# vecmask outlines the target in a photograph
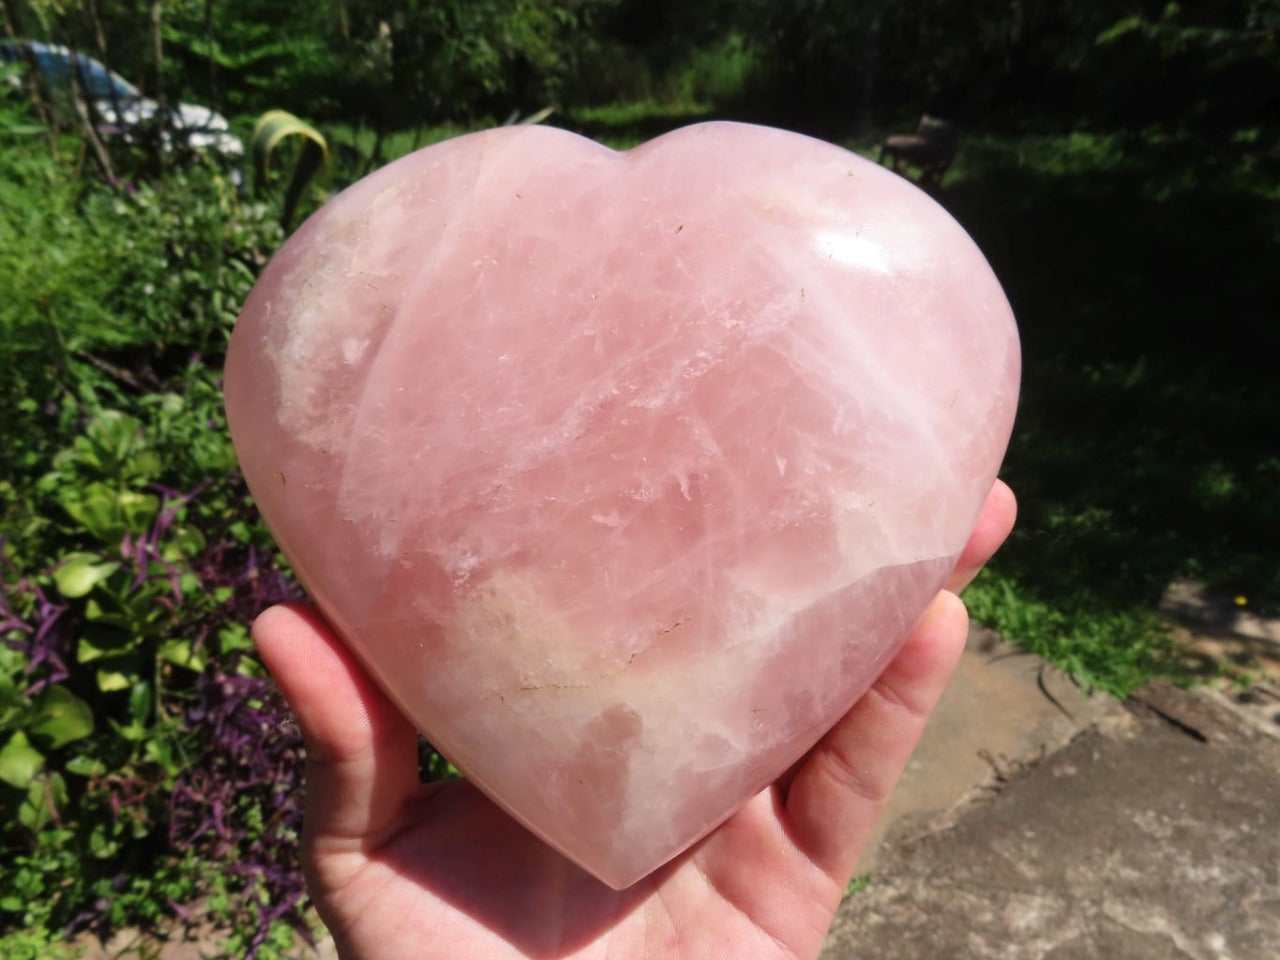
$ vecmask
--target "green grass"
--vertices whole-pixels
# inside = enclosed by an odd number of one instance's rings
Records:
[[[871,873],[862,873],[854,876],[847,885],[845,890],[844,897],[847,898],[854,896],[864,891],[870,885],[872,878]]]
[[[381,148],[384,157],[389,160],[405,155],[415,150],[466,132],[471,128],[453,124],[425,125],[419,130],[392,131],[384,137]],[[323,131],[332,146],[345,145],[355,149],[364,157],[371,156],[377,140],[377,133],[372,128],[347,124],[330,124],[323,127]]]
[[[693,101],[670,104],[645,101],[576,108],[558,119],[560,124],[616,149],[625,149],[681,126],[709,119],[712,115],[709,104]]]

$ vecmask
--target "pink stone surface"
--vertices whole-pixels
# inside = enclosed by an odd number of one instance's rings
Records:
[[[234,440],[252,491],[279,543],[326,617],[403,711],[475,783],[544,840],[615,888],[633,883],[696,841],[799,758],[868,688],[949,573],[994,478],[1012,428],[1020,357],[1011,309],[984,258],[964,231],[931,199],[879,167],[832,145],[766,128],[720,123],[688,127],[622,154],[553,128],[505,128],[449,140],[393,163],[326,203],[275,257],[249,298],[230,343],[225,396]]]

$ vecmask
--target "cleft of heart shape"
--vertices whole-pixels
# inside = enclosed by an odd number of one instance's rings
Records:
[[[997,472],[1014,420],[1020,365],[1017,331],[1002,289],[973,241],[938,204],[900,178],[842,149],[795,134],[736,123],[689,126],[623,153],[553,128],[505,128],[464,136],[404,157],[344,191],[312,216],[270,263],[246,303],[229,347],[225,383],[227,413],[245,477],[275,537],[322,613],[403,712],[466,776],[542,839],[614,888],[629,885],[693,844],[803,755],[871,685],[950,572]]]

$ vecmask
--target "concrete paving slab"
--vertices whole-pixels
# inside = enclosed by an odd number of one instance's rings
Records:
[[[962,800],[1056,751],[1093,724],[1124,711],[1117,701],[1105,695],[1086,696],[1063,672],[1001,640],[994,632],[974,625],[957,673],[938,707],[859,866],[859,873],[873,872],[886,844],[937,828]]]
[[[973,958],[977,960],[1169,960],[1276,960],[1280,948],[1280,743],[1254,735],[1204,742],[1153,716],[1102,722],[983,800],[967,804],[946,829],[898,845],[883,854],[867,887],[844,902],[822,960]]]

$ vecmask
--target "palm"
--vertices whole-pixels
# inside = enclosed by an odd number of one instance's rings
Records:
[[[708,957],[799,958],[816,956],[857,858],[963,647],[966,619],[959,600],[944,592],[929,610],[875,686],[784,780],[763,792],[693,849],[626,891],[612,891],[536,839],[465,781],[419,786],[415,731],[381,694],[312,610],[283,607],[268,611],[254,626],[259,649],[298,715],[308,747],[308,794],[304,852],[311,894],[346,958],[653,958]],[[949,586],[958,590],[989,557],[1013,526],[1014,502],[1006,487],[997,483]]]
[[[767,843],[781,831],[771,808],[772,791],[764,793],[696,851],[625,891],[612,891],[544,846],[465,782],[443,784],[412,802],[404,814],[407,827],[370,852],[368,861],[351,877],[318,864],[312,882],[344,955],[394,958],[465,957],[642,957],[683,955],[700,957],[725,955],[787,958],[815,954],[840,893],[791,847]],[[763,879],[783,873],[800,875],[779,894],[771,889],[772,903],[758,905]],[[763,929],[753,917],[760,911],[783,919],[779,929]],[[739,847],[731,857],[722,855],[726,847]]]

